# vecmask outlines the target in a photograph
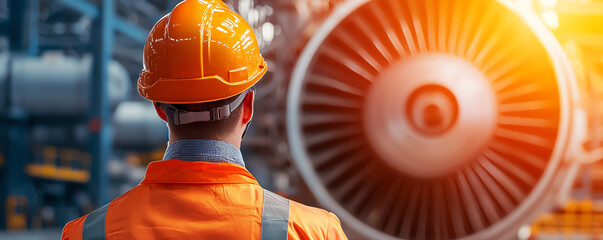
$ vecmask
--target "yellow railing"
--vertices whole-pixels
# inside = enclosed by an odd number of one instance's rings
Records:
[[[49,179],[84,183],[89,181],[90,177],[90,170],[91,158],[88,153],[70,149],[60,149],[50,146],[43,146],[36,151],[39,155],[40,151],[43,158],[42,162],[27,164],[26,171],[30,176]],[[73,168],[72,166],[74,163],[81,168]]]

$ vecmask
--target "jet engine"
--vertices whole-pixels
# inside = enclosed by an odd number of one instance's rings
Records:
[[[559,42],[534,14],[507,0],[352,0],[339,5],[314,33],[295,64],[287,96],[287,133],[292,157],[303,178],[319,202],[340,217],[345,226],[368,239],[507,239],[514,235],[519,226],[550,207],[567,193],[581,164],[590,161],[582,146],[586,138],[587,115],[581,106],[578,85],[569,60]]]

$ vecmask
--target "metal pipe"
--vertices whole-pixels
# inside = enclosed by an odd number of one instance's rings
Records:
[[[108,93],[108,69],[109,63],[112,57],[114,34],[113,30],[114,12],[114,0],[104,0],[101,4],[99,18],[96,19],[93,25],[93,51],[94,55],[93,60],[92,82],[90,90],[90,107],[88,127],[91,132],[89,151],[92,157],[92,171],[90,191],[98,206],[102,206],[108,202],[108,159],[111,154],[112,148],[112,135],[110,115],[110,107]]]

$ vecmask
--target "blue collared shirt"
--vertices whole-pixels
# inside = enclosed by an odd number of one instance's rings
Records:
[[[236,147],[228,142],[215,140],[203,139],[186,139],[184,140],[180,140],[169,144],[164,155],[163,160],[176,159],[186,161],[200,161],[214,163],[234,163],[246,167],[240,150]]]

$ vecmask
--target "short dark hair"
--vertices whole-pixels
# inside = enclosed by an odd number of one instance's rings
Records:
[[[193,135],[197,136],[200,138],[220,138],[229,134],[233,131],[241,115],[243,102],[233,110],[228,118],[220,120],[205,122],[196,122],[188,124],[176,125],[168,118],[168,124],[171,130],[180,134]],[[191,111],[200,111],[223,106],[231,103],[239,97],[238,95],[229,98],[217,101],[205,103],[185,104],[173,104],[171,105],[177,109]]]

